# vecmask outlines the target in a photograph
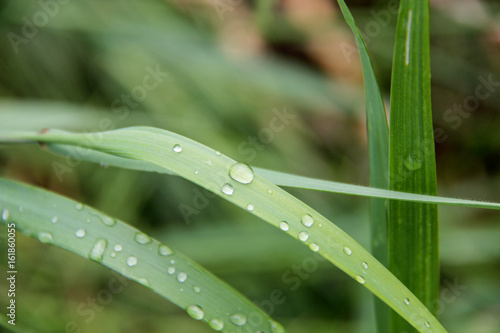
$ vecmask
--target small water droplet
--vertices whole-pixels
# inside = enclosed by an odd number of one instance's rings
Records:
[[[284,333],[285,331],[285,330],[282,326],[282,325],[274,321],[271,321],[271,332],[274,333]]]
[[[431,325],[430,324],[428,321],[425,321],[424,324],[427,328],[430,328]]]
[[[171,266],[167,269],[167,273],[171,275],[175,273],[175,267]]]
[[[356,277],[355,275],[355,279],[358,283],[362,284],[365,284],[366,281],[365,280],[362,276],[357,275]]]
[[[54,216],[51,220],[52,223],[54,224],[58,222],[58,217],[56,216]]]
[[[86,235],[86,231],[83,229],[78,229],[77,231],[76,229],[75,236],[78,238],[82,238]]]
[[[152,239],[144,233],[138,232],[135,236],[135,241],[140,244],[143,245],[148,244],[152,242]]]
[[[309,246],[312,251],[314,252],[318,252],[320,248],[316,243],[311,243]]]
[[[403,300],[406,305],[410,305],[410,299],[408,298],[406,298]]]
[[[232,166],[231,167],[229,171],[229,176],[236,181],[243,184],[249,184],[253,181],[254,177],[254,173],[252,169],[249,165],[242,163],[237,163]]]
[[[2,214],[2,218],[5,222],[6,221],[9,219],[10,215],[10,211],[7,209],[3,209]]]
[[[352,250],[348,247],[344,247],[343,251],[345,254],[350,256],[352,254]]]
[[[196,175],[200,174],[199,173],[199,171],[197,170],[193,173]]]
[[[301,219],[302,224],[307,227],[311,227],[313,225],[314,221],[314,220],[311,215],[307,214],[305,214]]]
[[[84,207],[82,203],[76,203],[74,207],[75,207],[75,209],[79,211],[83,209],[83,207]]]
[[[137,259],[135,256],[129,256],[126,261],[127,265],[130,267],[132,267],[136,265],[138,260]]]
[[[111,252],[110,255],[113,259],[114,258],[117,256],[116,252]]]
[[[182,292],[185,290],[182,288],[179,289],[181,293]]]
[[[175,144],[173,147],[173,151],[177,153],[183,152],[182,151],[182,146],[178,144]]]
[[[245,315],[241,313],[235,313],[231,315],[230,314],[229,318],[232,323],[236,325],[241,326],[245,325],[247,321],[246,315]]]
[[[287,222],[283,221],[279,223],[279,225],[280,229],[284,231],[288,231],[289,230],[289,226]]]
[[[194,319],[196,320],[200,320],[203,319],[204,315],[204,312],[201,307],[200,307],[196,305],[191,305],[186,308],[187,313]]]
[[[209,326],[213,329],[217,331],[221,331],[222,330],[224,326],[224,322],[221,319],[215,318],[209,322]]]
[[[254,210],[254,206],[252,204],[248,204],[247,206],[247,210],[252,211]]]
[[[117,253],[118,252],[122,251],[122,245],[118,244],[117,243],[114,247],[114,249]]]
[[[198,294],[199,292],[200,294],[201,288],[200,287],[196,286],[194,288],[193,286],[193,291]]]
[[[38,239],[43,243],[52,243],[53,241],[53,237],[51,233],[47,232],[41,232],[39,233],[38,234]]]
[[[100,162],[100,167],[103,168],[108,168],[109,166],[109,165],[103,162]]]
[[[219,151],[215,151],[215,155],[220,156],[221,156],[221,152]]]
[[[103,258],[103,254],[107,246],[107,242],[104,238],[99,238],[95,243],[89,254],[89,259],[90,259],[97,262],[102,262]]]
[[[24,208],[21,206],[19,206],[18,210],[21,214],[23,212]]]
[[[148,279],[146,278],[136,278],[137,281],[142,284],[146,286],[151,287],[151,285]]]
[[[273,191],[270,189],[268,189],[267,192],[269,194],[273,194]]]
[[[168,256],[173,254],[175,252],[170,248],[162,244],[160,244],[158,250],[158,254],[162,256]]]
[[[410,154],[407,158],[407,159],[403,161],[403,163],[408,170],[413,171],[420,169],[422,166],[422,160],[415,154]]]
[[[181,283],[185,282],[187,278],[187,274],[184,272],[180,272],[177,277],[178,282],[182,282]]]
[[[366,270],[367,268],[368,270],[368,264],[366,262],[362,262],[361,264],[362,268]]]
[[[299,240],[303,241],[304,242],[309,238],[309,234],[307,232],[303,231],[299,233],[298,236]]]
[[[223,185],[222,190],[223,193],[228,195],[232,195],[234,193],[234,189],[232,185],[228,183],[227,183]]]
[[[170,264],[173,264],[171,265],[175,264],[175,260],[173,259],[171,259],[170,262]]]

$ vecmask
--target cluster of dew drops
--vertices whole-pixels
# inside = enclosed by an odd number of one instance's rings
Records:
[[[254,173],[251,167],[246,164],[237,162],[229,168],[229,176],[234,180],[242,184],[250,184],[254,178]],[[193,305],[187,309],[189,314],[194,318],[203,319],[203,310],[197,306]],[[301,224],[307,228],[311,228],[314,223],[314,218],[309,214],[304,214],[301,218]],[[234,187],[229,183],[225,183],[221,189],[222,193],[229,195],[233,195],[234,191]],[[306,230],[302,230],[297,235],[297,237],[300,241],[305,242],[309,239],[309,234]],[[281,230],[287,232],[290,228],[289,224],[285,221],[280,221],[278,226]],[[318,252],[320,248],[318,244],[311,242],[308,247],[314,252]],[[366,282],[365,278],[360,275],[355,275],[354,278],[359,284],[365,284]],[[343,253],[350,257],[353,253],[352,249],[348,247],[343,247]],[[178,144],[173,146],[173,151],[177,153],[182,153],[182,146]],[[233,319],[241,317],[237,316],[230,320],[235,324],[247,322],[245,320],[240,321]],[[369,267],[367,262],[362,262],[361,266],[363,270],[368,270]],[[409,298],[404,298],[403,303],[408,307],[411,303]],[[255,208],[253,204],[249,203],[246,208],[252,212]],[[425,320],[424,325],[428,328],[430,328],[430,323]],[[222,155],[219,151],[215,151],[215,155],[220,156]],[[272,190],[268,189],[268,194],[273,194]],[[213,329],[217,329],[212,326],[212,322],[208,322]],[[323,224],[319,223],[318,226],[321,228]],[[195,175],[200,172],[195,171]],[[218,324],[218,319],[214,321]],[[214,326],[219,327],[216,324]]]

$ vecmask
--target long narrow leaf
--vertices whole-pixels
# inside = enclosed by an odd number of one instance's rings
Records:
[[[251,168],[199,143],[168,131],[145,127],[136,127],[106,132],[81,134],[77,134],[53,130],[43,133],[27,133],[11,136],[11,138],[34,140],[46,143],[55,143],[79,146],[82,149],[89,148],[121,157],[140,160],[160,166],[207,189],[284,231],[327,259],[371,291],[407,320],[417,329],[422,332],[447,332],[441,325],[412,293],[403,285],[365,249],[334,224],[313,209],[262,177],[255,174]],[[405,304],[407,299],[411,299],[411,305]]]

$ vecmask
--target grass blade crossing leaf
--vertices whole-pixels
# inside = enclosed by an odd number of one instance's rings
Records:
[[[187,257],[173,250],[126,224],[82,204],[50,192],[24,184],[0,178],[0,209],[2,218],[0,222],[10,228],[14,223],[16,229],[43,242],[51,244],[97,262],[114,270],[127,277],[132,279],[149,288],[187,311],[193,318],[207,322],[213,328],[221,328],[225,333],[237,330],[242,327],[233,323],[225,314],[241,314],[243,318],[247,318],[244,328],[251,331],[262,330],[268,332],[283,332],[280,325],[272,320],[257,307],[243,296]]]
[[[391,91],[390,150],[390,190],[432,195],[437,194],[436,175],[430,92],[429,11],[429,1],[402,0],[400,6],[396,36]],[[421,299],[431,312],[436,313],[439,278],[438,227],[437,206],[433,205],[391,201],[389,211],[390,269],[401,281]],[[413,331],[403,319],[394,314],[391,320],[392,332]]]
[[[423,332],[447,332],[441,325],[409,290],[405,287],[382,265],[367,251],[348,235],[323,216],[299,200],[262,177],[254,174],[251,168],[199,143],[177,134],[156,128],[142,127],[135,127],[106,132],[79,134],[52,130],[45,133],[22,133],[17,135],[11,134],[11,138],[36,140],[45,143],[55,143],[78,146],[82,149],[89,148],[120,157],[145,161],[164,168],[207,189],[280,229],[309,247],[312,251],[317,252],[371,291],[409,321],[414,327]],[[407,297],[413,302],[408,306],[402,301]]]

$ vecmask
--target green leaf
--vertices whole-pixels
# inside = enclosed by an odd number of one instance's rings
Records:
[[[436,195],[437,191],[430,91],[429,13],[429,1],[402,0],[400,6],[396,36],[391,91],[390,148],[390,190],[432,195]],[[439,288],[438,218],[436,205],[410,203],[398,201],[391,201],[389,211],[390,269],[403,283],[418,296],[431,312],[435,314]],[[391,321],[392,332],[413,331],[399,316],[393,314]]]
[[[9,228],[15,228],[23,233],[101,264],[149,288],[184,309],[194,318],[206,322],[213,328],[223,326],[223,331],[228,332],[240,329],[241,325],[235,325],[230,318],[234,314],[246,319],[245,329],[260,330],[268,332],[283,332],[282,327],[242,295],[181,253],[177,252],[124,223],[82,204],[53,193],[24,184],[0,178],[0,208],[2,218],[0,222]]]
[[[264,178],[254,174],[251,168],[199,143],[168,131],[145,127],[136,127],[106,132],[79,134],[53,130],[43,133],[25,133],[5,135],[4,138],[33,140],[46,143],[54,143],[78,146],[81,151],[89,148],[124,158],[141,160],[164,168],[207,189],[282,230],[334,264],[371,291],[409,321],[414,327],[423,332],[447,332],[441,325],[409,290],[405,287],[382,265],[373,256],[354,240],[326,218],[302,202]],[[403,302],[406,298],[411,299],[410,307]]]

